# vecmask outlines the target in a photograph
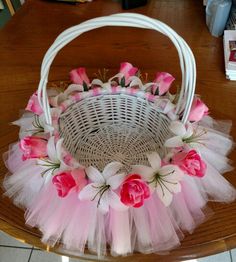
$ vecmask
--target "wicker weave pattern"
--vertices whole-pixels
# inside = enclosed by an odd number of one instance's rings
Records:
[[[153,104],[144,99],[122,94],[104,95],[85,99],[78,102],[68,108],[60,117],[59,123],[60,131],[60,136],[64,138],[64,145],[69,152],[84,166],[92,165],[103,171],[104,166],[112,161],[121,161],[128,170],[131,164],[143,164],[147,163],[145,152],[156,151],[163,155],[164,151],[163,144],[169,133],[168,127],[169,119],[163,114],[153,107]]]

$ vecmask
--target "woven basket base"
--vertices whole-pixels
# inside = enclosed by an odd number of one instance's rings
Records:
[[[129,95],[106,95],[95,97],[91,97],[78,102],[69,107],[60,117],[59,124],[60,135],[64,140],[64,147],[85,167],[92,165],[101,170],[111,161],[121,161],[129,171],[130,165],[139,164],[148,164],[147,160],[146,153],[152,151],[158,152],[163,156],[163,143],[169,135],[169,120],[166,116],[155,109],[153,103],[146,100]]]

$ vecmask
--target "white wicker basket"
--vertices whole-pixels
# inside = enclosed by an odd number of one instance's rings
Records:
[[[82,255],[86,248],[99,256],[106,255],[109,248],[112,255],[126,255],[136,251],[144,253],[156,253],[171,250],[179,245],[184,232],[192,233],[195,227],[205,220],[204,208],[209,200],[224,202],[235,201],[236,191],[221,174],[231,169],[226,156],[231,149],[233,143],[228,134],[224,134],[218,130],[214,130],[214,120],[208,116],[208,108],[198,96],[194,97],[196,74],[195,60],[189,47],[182,38],[166,25],[159,21],[142,15],[127,13],[92,19],[65,31],[57,38],[44,57],[41,70],[41,78],[37,92],[32,95],[27,105],[26,113],[14,123],[20,126],[20,141],[9,149],[6,159],[6,164],[11,174],[4,181],[5,194],[13,198],[15,203],[25,208],[26,224],[41,229],[43,242],[52,246],[59,242],[67,249]],[[73,83],[60,93],[49,94],[46,89],[49,70],[55,56],[64,46],[80,34],[104,26],[129,26],[155,30],[164,34],[172,41],[178,52],[182,74],[181,90],[178,95],[172,95],[161,87],[161,81],[157,80],[159,76],[168,75],[168,89],[173,78],[169,73],[161,72],[152,83],[144,83],[133,72],[139,70],[128,63],[122,63],[120,72],[105,83],[98,79],[89,80],[83,68],[72,70],[71,79]],[[126,67],[132,69],[126,85]],[[179,99],[176,104],[172,104],[174,96]],[[146,91],[155,89],[154,95]]]
[[[64,139],[64,145],[67,149],[79,162],[85,166],[93,165],[102,170],[106,164],[112,161],[121,161],[127,167],[132,164],[146,164],[146,153],[152,151],[158,151],[162,156],[163,145],[170,132],[168,126],[169,121],[168,117],[157,109],[152,102],[148,102],[144,95],[140,90],[139,97],[128,94],[124,91],[119,94],[103,94],[99,96],[87,97],[69,107],[60,117],[60,134]],[[139,14],[127,13],[98,18],[90,20],[68,29],[59,35],[44,57],[41,69],[41,78],[38,90],[38,96],[45,114],[46,120],[48,124],[52,123],[49,104],[46,91],[46,87],[50,66],[57,53],[67,44],[78,36],[87,31],[106,26],[126,26],[143,28],[156,30],[166,35],[173,43],[177,49],[180,61],[180,65],[182,73],[182,82],[180,95],[176,108],[176,115],[182,112],[182,121],[185,123],[188,117],[194,95],[196,76],[195,60],[189,47],[183,39],[174,31],[170,27],[159,21]]]

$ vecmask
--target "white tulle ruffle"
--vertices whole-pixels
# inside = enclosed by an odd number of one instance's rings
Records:
[[[231,202],[236,198],[236,192],[233,186],[221,174],[232,169],[226,156],[233,146],[232,141],[228,134],[224,134],[219,130],[213,130],[214,122],[210,117],[202,121],[202,126],[208,130],[206,137],[206,143],[198,149],[207,166],[207,172],[203,178],[185,176],[181,183],[182,192],[174,194],[172,204],[166,208],[155,193],[150,196],[141,208],[130,208],[124,211],[118,211],[111,208],[107,214],[101,213],[94,201],[79,201],[77,191],[71,191],[66,198],[60,198],[51,180],[46,184],[41,174],[42,168],[33,160],[22,161],[18,144],[13,145],[5,157],[7,166],[11,174],[5,178],[4,185],[6,191],[5,195],[13,198],[15,203],[26,208],[26,223],[33,227],[37,227],[43,232],[42,242],[52,245],[60,241],[64,248],[74,250],[82,254],[86,248],[100,256],[106,255],[109,248],[112,255],[125,255],[137,251],[144,253],[156,253],[172,249],[179,245],[184,236],[184,232],[192,233],[195,227],[206,219],[207,215],[205,206],[208,201]]]

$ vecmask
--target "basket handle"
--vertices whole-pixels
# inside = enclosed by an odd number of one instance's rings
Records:
[[[45,54],[41,67],[41,77],[38,88],[38,94],[39,102],[45,114],[46,122],[50,125],[52,124],[52,120],[49,103],[46,90],[50,67],[57,53],[66,45],[81,34],[94,29],[107,26],[118,26],[133,27],[156,30],[167,36],[172,41],[176,48],[178,53],[182,75],[182,80],[181,89],[176,107],[176,114],[183,112],[183,115],[181,120],[184,124],[187,121],[194,95],[196,82],[196,66],[193,54],[190,48],[184,40],[172,29],[167,25],[160,21],[140,14],[130,13],[121,13],[108,16],[101,17],[88,20],[80,24],[67,29],[59,35]]]

